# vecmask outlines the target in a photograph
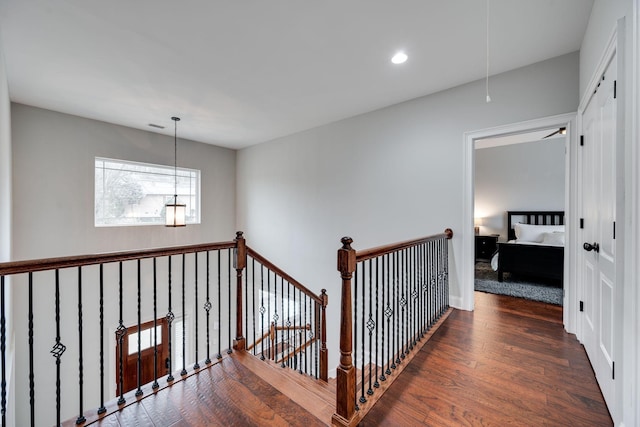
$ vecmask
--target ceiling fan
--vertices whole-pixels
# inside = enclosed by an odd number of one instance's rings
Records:
[[[566,133],[566,127],[560,127],[559,129],[542,138],[542,139],[546,139],[551,137],[557,134],[561,135],[565,135]]]

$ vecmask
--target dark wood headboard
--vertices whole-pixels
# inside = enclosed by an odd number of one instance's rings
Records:
[[[512,240],[516,239],[515,232],[513,228],[514,224],[519,223],[539,225],[564,225],[564,218],[565,214],[564,211],[507,211],[508,235],[508,240]]]

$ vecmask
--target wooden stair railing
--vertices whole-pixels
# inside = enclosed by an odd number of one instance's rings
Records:
[[[332,418],[332,425],[353,426],[359,423],[373,405],[383,394],[433,333],[449,314],[448,259],[448,240],[453,237],[453,231],[447,228],[444,233],[366,250],[357,251],[351,247],[353,240],[349,237],[344,237],[337,255],[337,267],[342,279],[340,323],[340,355],[336,381],[336,411]],[[356,372],[360,377],[356,382]]]
[[[154,249],[0,263],[0,354],[2,365],[2,378],[0,382],[1,422],[5,427],[9,400],[16,402],[15,422],[20,425],[61,424],[61,420],[73,418],[72,424],[84,425],[106,416],[196,373],[221,360],[224,353],[246,350],[260,330],[256,318],[270,313],[267,308],[262,314],[255,303],[257,293],[284,306],[285,281],[291,301],[287,299],[288,318],[309,334],[296,340],[286,359],[276,361],[282,365],[327,381],[326,317],[327,294],[316,295],[247,246],[242,232],[237,232],[234,241]],[[9,397],[5,369],[11,348],[21,351],[15,361],[16,381],[26,377],[25,382],[15,386],[16,395]],[[142,339],[126,341],[137,348],[123,355],[123,342],[133,333],[141,334],[143,324],[153,325],[150,349],[142,349]],[[7,328],[7,294],[21,306],[13,306],[13,324],[15,344],[12,348]],[[248,283],[257,278],[265,278],[278,284],[278,289],[265,289],[266,293]],[[50,399],[43,399],[42,384],[53,384]],[[281,324],[273,335],[284,334],[294,326]],[[142,373],[141,366],[150,367],[142,358],[150,355],[153,368]],[[319,361],[314,365],[307,350],[312,345]],[[131,388],[125,385],[125,371],[134,376]],[[166,345],[168,349],[167,366],[159,349]],[[158,334],[157,325],[168,330],[165,338]],[[119,344],[119,354],[114,354],[112,343]],[[114,382],[118,385],[115,399],[111,388]],[[180,366],[175,366],[174,355],[181,359]],[[256,264],[266,274],[261,275],[256,269]],[[114,364],[118,375],[112,379]]]

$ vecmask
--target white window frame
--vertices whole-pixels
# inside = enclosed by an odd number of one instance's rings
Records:
[[[113,227],[130,226],[165,225],[164,206],[168,203],[173,203],[175,190],[174,181],[174,166],[154,164],[102,157],[95,157],[94,166],[94,227]],[[140,183],[143,183],[141,203],[134,203],[124,206],[129,210],[129,214],[116,217],[104,216],[105,207],[99,214],[99,203],[105,203],[104,190],[107,185],[104,170],[116,168],[129,169],[132,175],[137,174],[150,178],[157,175],[158,180],[148,179],[136,183],[140,189]],[[186,203],[188,209],[187,224],[199,224],[201,220],[201,170],[177,167],[178,183],[182,179],[188,182],[188,191],[184,191],[185,185],[178,185],[178,203]],[[149,208],[146,212],[140,205],[147,204]],[[111,167],[106,167],[107,163],[111,163]],[[148,188],[144,191],[144,182]]]

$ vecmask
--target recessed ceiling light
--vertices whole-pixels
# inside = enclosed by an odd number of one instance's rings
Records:
[[[394,64],[401,64],[407,61],[408,57],[404,52],[398,52],[391,58],[391,62]]]

